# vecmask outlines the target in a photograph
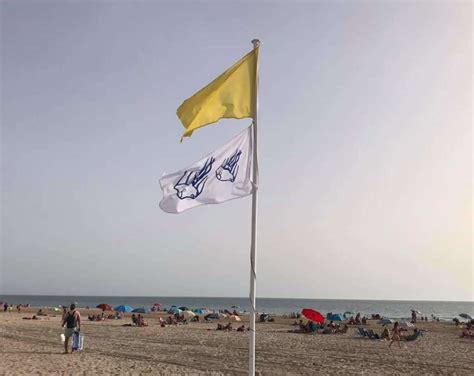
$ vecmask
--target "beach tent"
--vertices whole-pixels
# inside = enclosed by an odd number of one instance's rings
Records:
[[[468,320],[472,320],[473,319],[471,315],[465,313],[462,313],[458,315],[463,318]]]
[[[395,322],[391,319],[387,318],[384,318],[377,323],[384,325],[390,324]]]
[[[196,316],[196,314],[189,310],[186,310],[182,312],[182,316],[186,319],[190,319]]]
[[[183,306],[178,308],[182,311],[188,311],[191,309],[187,308],[189,307]]]
[[[205,320],[216,319],[220,319],[219,314],[215,313],[209,313],[211,314],[207,314],[204,318]]]
[[[116,307],[115,306],[114,310],[120,312],[131,312],[133,311],[133,307],[126,305],[120,305]]]
[[[168,313],[173,314],[181,314],[182,310],[178,308],[175,306],[171,307],[168,311]]]
[[[332,321],[342,321],[344,320],[344,316],[341,314],[333,314],[328,317],[328,319]]]
[[[350,318],[351,316],[355,316],[355,313],[350,311],[346,311],[344,314],[345,319],[346,318]]]
[[[147,313],[148,311],[143,307],[138,307],[140,308],[133,309],[132,312],[135,313]]]
[[[103,303],[96,306],[96,308],[98,308],[102,310],[113,310],[113,309],[110,305]]]
[[[324,318],[321,314],[321,313],[312,309],[306,308],[302,310],[302,314],[308,319],[315,322],[319,323],[323,323],[324,322]]]
[[[197,314],[205,314],[209,312],[206,309],[202,308],[196,308],[198,309],[194,309],[193,312]]]

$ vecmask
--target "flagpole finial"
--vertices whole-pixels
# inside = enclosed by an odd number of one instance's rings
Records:
[[[260,40],[258,39],[254,39],[250,42],[252,43],[254,48],[258,48],[260,45]]]

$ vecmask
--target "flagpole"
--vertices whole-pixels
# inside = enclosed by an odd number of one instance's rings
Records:
[[[255,91],[253,107],[255,111],[253,117],[253,164],[252,179],[257,188],[254,191],[252,195],[252,209],[251,232],[250,268],[250,292],[249,296],[250,302],[250,311],[249,324],[250,328],[249,349],[249,376],[255,376],[255,354],[256,332],[255,326],[256,306],[256,264],[257,222],[258,184],[258,150],[257,134],[258,112],[258,85],[259,75],[258,60],[257,58],[256,67]],[[251,41],[255,50],[260,46],[260,42],[257,38]]]

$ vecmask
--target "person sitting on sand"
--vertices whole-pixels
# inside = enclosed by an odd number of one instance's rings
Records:
[[[47,316],[47,313],[45,313],[41,310],[43,309],[39,309],[39,310],[36,315],[39,316]]]
[[[397,341],[400,348],[401,348],[401,342],[400,344],[401,336],[401,329],[399,325],[398,321],[394,323],[394,326],[392,330],[392,334],[391,341],[389,347],[390,348],[393,343],[393,342]]]
[[[362,325],[367,325],[367,318],[364,316],[363,316],[361,321]]]
[[[135,314],[132,314],[131,319],[133,325],[137,325],[137,319]]]
[[[382,332],[381,337],[381,339],[387,340],[390,340],[390,332],[388,328],[386,326]]]
[[[348,325],[347,324],[343,324],[345,325],[341,328],[338,328],[336,331],[336,333],[340,334],[344,334],[347,333],[348,329]]]
[[[403,337],[404,340],[409,341],[413,341],[417,339],[421,334],[421,332],[416,328],[414,328],[413,331],[414,332],[410,335]]]
[[[244,332],[245,330],[245,326],[243,325],[237,328],[238,333],[239,332]]]
[[[223,331],[227,330],[231,331],[232,329],[232,325],[233,324],[229,323],[228,324],[224,326],[224,325],[218,323],[217,326],[216,330]]]
[[[299,320],[298,327],[299,325],[299,329],[303,330],[301,331],[306,331],[306,327],[302,320]]]
[[[318,328],[316,324],[311,320],[309,320],[306,326],[306,332],[311,333],[311,332],[315,332]]]
[[[474,338],[474,332],[470,323],[469,322],[463,330],[460,336],[462,338]]]
[[[140,327],[148,326],[148,324],[145,320],[143,316],[140,314],[138,314],[137,321],[137,326]]]
[[[348,322],[348,325],[356,325],[356,324],[355,320],[353,316],[351,316]]]
[[[355,318],[355,323],[356,325],[360,325],[361,323],[361,317],[360,313],[357,313],[357,314]]]

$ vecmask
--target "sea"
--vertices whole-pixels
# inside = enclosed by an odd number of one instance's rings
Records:
[[[409,318],[412,310],[420,311],[422,315],[430,318],[434,316],[444,320],[450,320],[462,313],[466,313],[474,317],[474,302],[434,301],[398,301],[376,300],[343,300],[321,299],[265,298],[257,298],[257,311],[261,313],[280,314],[289,314],[293,312],[300,312],[304,308],[311,308],[317,310],[323,314],[331,313],[343,313],[348,311],[369,316],[377,313],[385,317],[394,318]],[[236,297],[191,297],[111,296],[74,296],[18,295],[0,295],[0,301],[15,305],[20,304],[29,304],[35,307],[56,307],[74,302],[80,307],[84,308],[88,307],[92,308],[102,303],[106,303],[114,307],[120,305],[128,305],[136,308],[141,307],[150,308],[156,303],[161,304],[162,310],[174,306],[180,307],[184,306],[192,309],[205,307],[214,310],[235,309],[240,312],[248,312],[250,308],[250,302],[248,298]]]

